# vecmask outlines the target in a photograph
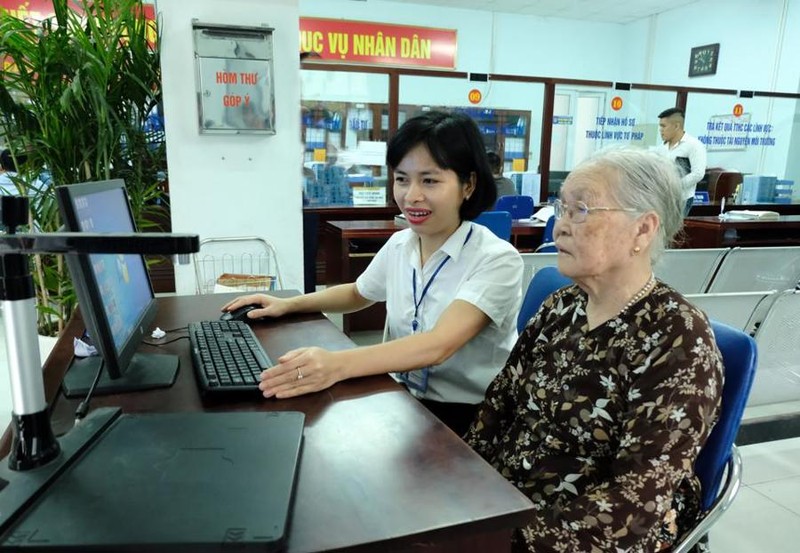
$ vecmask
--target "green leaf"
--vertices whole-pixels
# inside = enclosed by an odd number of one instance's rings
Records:
[[[141,0],[106,0],[100,3],[89,0],[53,0],[54,16],[41,22],[27,22],[0,11],[0,51],[15,61],[14,70],[2,69],[0,85],[0,130],[13,153],[20,159],[27,157],[20,167],[20,182],[30,197],[30,216],[33,227],[44,232],[57,230],[61,224],[54,189],[55,185],[123,177],[127,186],[135,219],[140,229],[154,228],[157,220],[164,220],[165,206],[161,181],[167,173],[164,145],[148,139],[142,124],[161,98],[160,70],[158,47],[147,42],[147,25]],[[62,259],[57,256],[40,255],[33,258],[34,277],[36,281],[40,332],[49,334],[57,332],[74,310],[75,295]],[[44,185],[37,178],[45,170],[53,179]],[[69,8],[73,4],[79,5],[79,13]]]

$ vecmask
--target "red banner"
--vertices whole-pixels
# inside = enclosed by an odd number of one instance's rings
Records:
[[[52,4],[52,0],[0,0],[0,7],[14,17],[20,19],[37,20],[41,20],[54,15]]]
[[[53,17],[55,14],[53,9],[52,0],[0,0],[0,10],[6,12],[13,17],[29,21],[40,21],[47,18]],[[153,4],[153,0],[144,0],[142,7],[145,17],[150,24],[147,30],[147,39],[151,44],[155,44],[157,37],[155,5]],[[80,2],[73,1],[69,3],[73,9],[80,12]]]
[[[453,29],[444,29],[407,26],[368,22],[300,17],[300,51],[313,54],[315,59],[352,63],[406,66],[421,66],[451,69],[456,68],[457,31]]]

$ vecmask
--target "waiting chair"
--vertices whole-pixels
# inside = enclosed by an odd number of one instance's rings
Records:
[[[727,324],[752,336],[766,316],[773,302],[777,296],[777,291],[762,291],[760,292],[742,292],[699,294],[685,294],[686,299],[700,309],[711,319]]]
[[[734,247],[724,257],[706,292],[712,293],[721,292],[736,292],[778,290],[794,289],[800,277],[800,246],[781,246],[779,247]]]
[[[500,211],[509,211],[513,220],[526,219],[530,218],[533,213],[534,207],[533,197],[525,195],[505,195],[498,198],[494,209]]]
[[[759,368],[750,398],[749,406],[767,405],[788,401],[796,401],[800,395],[800,347],[798,343],[800,324],[800,290],[786,290],[776,295],[766,315],[754,334],[754,338],[760,351]]]
[[[490,229],[497,236],[504,240],[510,241],[512,228],[512,221],[511,214],[507,211],[484,211],[473,221]]]
[[[201,240],[199,251],[193,255],[196,283],[196,293],[203,294],[225,291],[258,291],[282,289],[283,285],[275,249],[267,240],[256,236],[243,236],[241,237],[218,237]]]
[[[732,503],[741,484],[741,457],[734,443],[753,381],[757,363],[757,348],[754,339],[741,331],[712,319],[711,323],[717,345],[722,355],[724,370],[724,380],[719,417],[695,463],[695,471],[701,483],[701,514],[695,526],[684,535],[674,549],[672,553],[688,553],[709,531],[713,525]]]
[[[521,306],[517,321],[518,334],[522,332],[530,319],[535,315],[545,298],[562,287],[570,285],[573,281],[560,273],[556,267],[552,266],[546,266],[536,271],[528,286],[526,293]]]
[[[557,252],[538,252],[526,253],[520,253],[523,263],[523,269],[522,288],[521,293],[524,295],[534,274],[543,267],[550,266],[557,266]]]
[[[682,294],[699,294],[705,292],[725,256],[729,252],[729,248],[704,248],[702,249],[667,249],[656,263],[654,267],[654,272],[657,278],[668,284]]]
[[[556,252],[557,250],[555,245],[553,232],[555,221],[555,216],[551,216],[547,221],[544,229],[542,242],[535,250],[535,252]]]

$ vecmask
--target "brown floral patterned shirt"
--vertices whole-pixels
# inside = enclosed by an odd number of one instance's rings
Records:
[[[477,418],[465,437],[472,447],[532,500],[538,512],[531,524],[514,532],[514,551],[551,552],[650,552],[668,548],[678,535],[680,522],[696,515],[700,485],[693,472],[694,461],[716,419],[722,386],[722,362],[706,317],[669,286],[659,282],[649,295],[603,324],[589,331],[585,314],[587,297],[575,284],[550,296],[522,333],[502,372],[492,381]]]

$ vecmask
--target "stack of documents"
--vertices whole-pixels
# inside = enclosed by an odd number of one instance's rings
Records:
[[[537,221],[547,222],[550,217],[554,215],[554,207],[551,205],[544,205],[531,216],[531,220]]]
[[[736,210],[723,213],[719,218],[726,220],[777,220],[780,218],[780,214],[774,211],[758,210]]]

